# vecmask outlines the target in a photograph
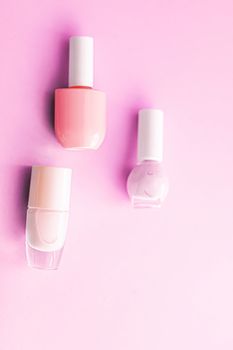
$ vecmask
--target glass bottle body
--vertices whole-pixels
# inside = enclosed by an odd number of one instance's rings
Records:
[[[69,215],[68,211],[59,211],[42,209],[32,208],[27,209],[26,236],[26,253],[29,266],[42,269],[57,269],[61,258],[66,236]]]
[[[55,130],[56,136],[60,143],[67,149],[75,150],[78,149],[98,149],[104,140],[106,129],[106,96],[104,92],[86,87],[72,87],[68,88],[55,89]]]
[[[169,186],[168,178],[164,170],[162,163],[157,161],[151,160],[145,160],[140,163],[136,165],[129,175],[127,183],[127,188],[133,207],[138,208],[149,208],[160,207],[164,201],[167,195]]]

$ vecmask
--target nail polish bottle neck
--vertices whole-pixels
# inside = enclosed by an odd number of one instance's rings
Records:
[[[162,160],[154,159],[140,159],[139,161],[138,159],[138,164],[161,164],[162,162]]]
[[[71,88],[76,89],[83,89],[92,90],[93,88],[94,87],[82,86],[78,86],[74,85],[76,86],[69,86],[69,88],[73,89]]]

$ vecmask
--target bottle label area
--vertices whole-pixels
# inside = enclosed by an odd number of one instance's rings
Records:
[[[56,211],[36,209],[28,209],[27,213],[26,236],[27,243],[33,248],[42,251],[53,251],[61,249],[64,245],[65,241],[68,223],[68,219],[69,213],[62,211]]]

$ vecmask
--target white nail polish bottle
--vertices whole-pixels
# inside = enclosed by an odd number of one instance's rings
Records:
[[[28,265],[31,267],[43,269],[57,269],[60,261],[65,241],[68,223],[71,181],[72,170],[67,168],[62,168],[42,166],[34,166],[32,169],[27,217],[26,228],[26,250]]]
[[[163,157],[163,113],[161,110],[153,109],[142,109],[139,111],[138,130],[138,162],[129,175],[127,183],[127,190],[133,207],[138,208],[147,208],[160,207],[166,198],[168,191],[168,180],[162,163]]]

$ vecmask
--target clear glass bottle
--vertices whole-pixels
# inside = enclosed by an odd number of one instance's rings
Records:
[[[59,265],[65,241],[68,226],[71,174],[71,169],[65,168],[38,166],[34,166],[32,170],[26,226],[26,252],[28,264],[31,267],[43,269],[57,269]]]
[[[164,201],[167,195],[169,186],[168,179],[162,164],[163,154],[163,113],[161,110],[151,109],[143,109],[139,111],[138,134],[138,163],[129,175],[127,183],[127,188],[133,207],[138,208],[147,208],[160,207]]]

